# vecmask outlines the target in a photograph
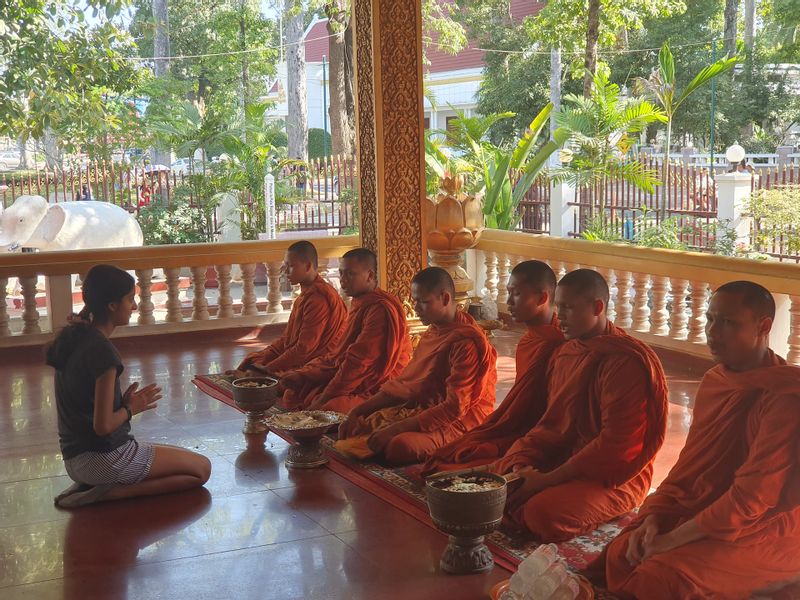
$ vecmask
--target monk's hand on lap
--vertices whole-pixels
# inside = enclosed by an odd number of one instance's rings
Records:
[[[658,527],[656,519],[653,515],[649,515],[642,523],[639,527],[632,531],[628,539],[628,544],[626,552],[626,560],[633,566],[640,564],[645,558],[646,550],[653,542],[658,535]]]
[[[393,438],[401,432],[396,427],[396,425],[390,425],[377,431],[370,435],[367,441],[367,444],[370,449],[377,454],[383,453]]]
[[[360,416],[353,411],[347,417],[339,426],[338,433],[338,439],[345,439],[353,436],[355,432],[360,419]]]
[[[128,407],[134,415],[157,407],[157,403],[162,397],[162,389],[155,384],[150,384],[141,389],[138,389],[139,384],[136,382],[128,387],[122,398],[122,404]]]
[[[514,474],[517,475],[522,482],[509,496],[508,501],[509,506],[513,508],[517,507],[521,505],[534,495],[549,486],[546,475],[531,467],[514,468]]]

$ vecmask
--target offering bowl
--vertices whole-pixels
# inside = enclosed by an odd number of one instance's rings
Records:
[[[507,493],[507,480],[502,476],[487,472],[472,472],[468,473],[444,473],[427,479],[425,489],[430,515],[438,529],[449,535],[449,542],[440,560],[441,570],[453,574],[470,574],[481,573],[492,570],[494,563],[491,553],[484,542],[484,536],[496,529],[502,519]]]
[[[277,402],[277,380],[269,377],[245,377],[234,380],[232,384],[234,401],[239,408],[245,412],[246,418],[243,434],[263,433],[269,430],[264,423],[266,412]]]
[[[270,429],[283,432],[293,439],[295,443],[289,447],[285,463],[288,468],[315,468],[327,463],[328,459],[325,455],[320,445],[320,441],[325,432],[341,423],[345,420],[346,415],[331,411],[302,411],[273,415],[267,419],[266,424]]]

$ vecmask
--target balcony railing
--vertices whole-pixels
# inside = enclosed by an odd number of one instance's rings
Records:
[[[238,327],[251,327],[287,319],[295,293],[283,284],[279,268],[290,240],[273,241],[145,247],[141,248],[11,255],[0,256],[0,347],[39,344],[51,338],[52,334],[81,303],[73,285],[74,276],[85,274],[93,264],[110,263],[136,273],[139,309],[131,325],[118,329],[117,336],[133,336]],[[521,260],[535,258],[546,261],[560,274],[580,266],[598,269],[609,281],[611,290],[610,315],[614,322],[648,343],[699,356],[709,356],[705,344],[705,315],[711,290],[725,282],[745,278],[762,284],[776,296],[777,314],[770,345],[793,364],[800,364],[800,265],[749,260],[502,231],[486,230],[477,247],[467,253],[468,270],[475,283],[475,295],[489,297],[504,311],[508,296],[506,284],[511,268]],[[335,282],[338,256],[359,244],[358,236],[315,238],[323,273]],[[12,278],[18,278],[21,291],[16,298],[6,298],[5,289]]]
[[[704,254],[610,244],[486,229],[469,262],[472,279],[476,281],[476,293],[490,296],[501,311],[505,310],[508,296],[506,282],[511,269],[520,261],[533,258],[545,261],[559,274],[581,267],[594,268],[605,276],[611,287],[609,314],[614,322],[648,343],[695,355],[708,356],[705,334],[706,313],[710,291],[726,282],[744,279],[760,283],[772,292],[776,299],[777,313],[770,341],[772,348],[793,364],[800,364],[800,265],[731,258]]]
[[[282,290],[281,267],[286,249],[294,240],[269,241],[143,247],[65,252],[12,254],[0,256],[0,347],[41,344],[51,339],[53,333],[65,323],[67,315],[82,305],[80,294],[75,292],[75,278],[85,274],[95,264],[108,263],[136,273],[138,312],[129,326],[116,329],[115,335],[129,336],[254,326],[287,319],[291,304],[299,290]],[[323,274],[338,279],[338,256],[360,244],[358,236],[315,238]],[[10,280],[13,285],[18,281],[19,294],[15,297],[6,296]]]

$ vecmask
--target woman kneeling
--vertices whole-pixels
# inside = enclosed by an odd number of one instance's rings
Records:
[[[119,355],[109,338],[116,327],[127,325],[135,308],[135,281],[128,273],[110,265],[97,265],[90,270],[83,283],[84,308],[59,334],[47,351],[46,363],[56,369],[55,386],[60,444],[67,473],[75,483],[55,498],[55,503],[62,508],[72,508],[102,501],[175,492],[202,486],[210,477],[211,465],[206,457],[178,447],[137,442],[130,433],[132,416],[154,408],[161,397],[161,389],[153,383],[140,389],[135,382],[122,394],[119,377],[124,368]]]

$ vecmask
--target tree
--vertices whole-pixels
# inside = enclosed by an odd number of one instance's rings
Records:
[[[732,56],[735,54],[737,39],[737,30],[738,10],[739,0],[725,0],[724,21],[724,41],[723,48],[726,56]]]
[[[330,61],[330,104],[329,108],[333,155],[355,155],[355,111],[354,78],[353,35],[350,0],[333,0],[324,3],[324,10],[328,20],[327,27],[329,35]]]
[[[89,108],[104,119],[109,115],[105,109],[104,94],[117,96],[126,93],[135,83],[137,75],[135,64],[127,59],[133,54],[132,39],[113,22],[123,4],[123,0],[88,0],[82,8],[67,0],[8,0],[0,5],[0,134],[23,139],[42,138],[47,130],[57,134],[60,127],[71,122],[79,122]],[[94,16],[92,23],[88,23],[84,14],[88,9]]]
[[[302,7],[297,7],[294,0],[286,0],[285,4],[286,34],[286,47],[288,111],[287,126],[289,157],[297,159],[307,161],[308,157],[307,138],[307,117],[305,55],[305,48],[302,40],[304,29]]]

